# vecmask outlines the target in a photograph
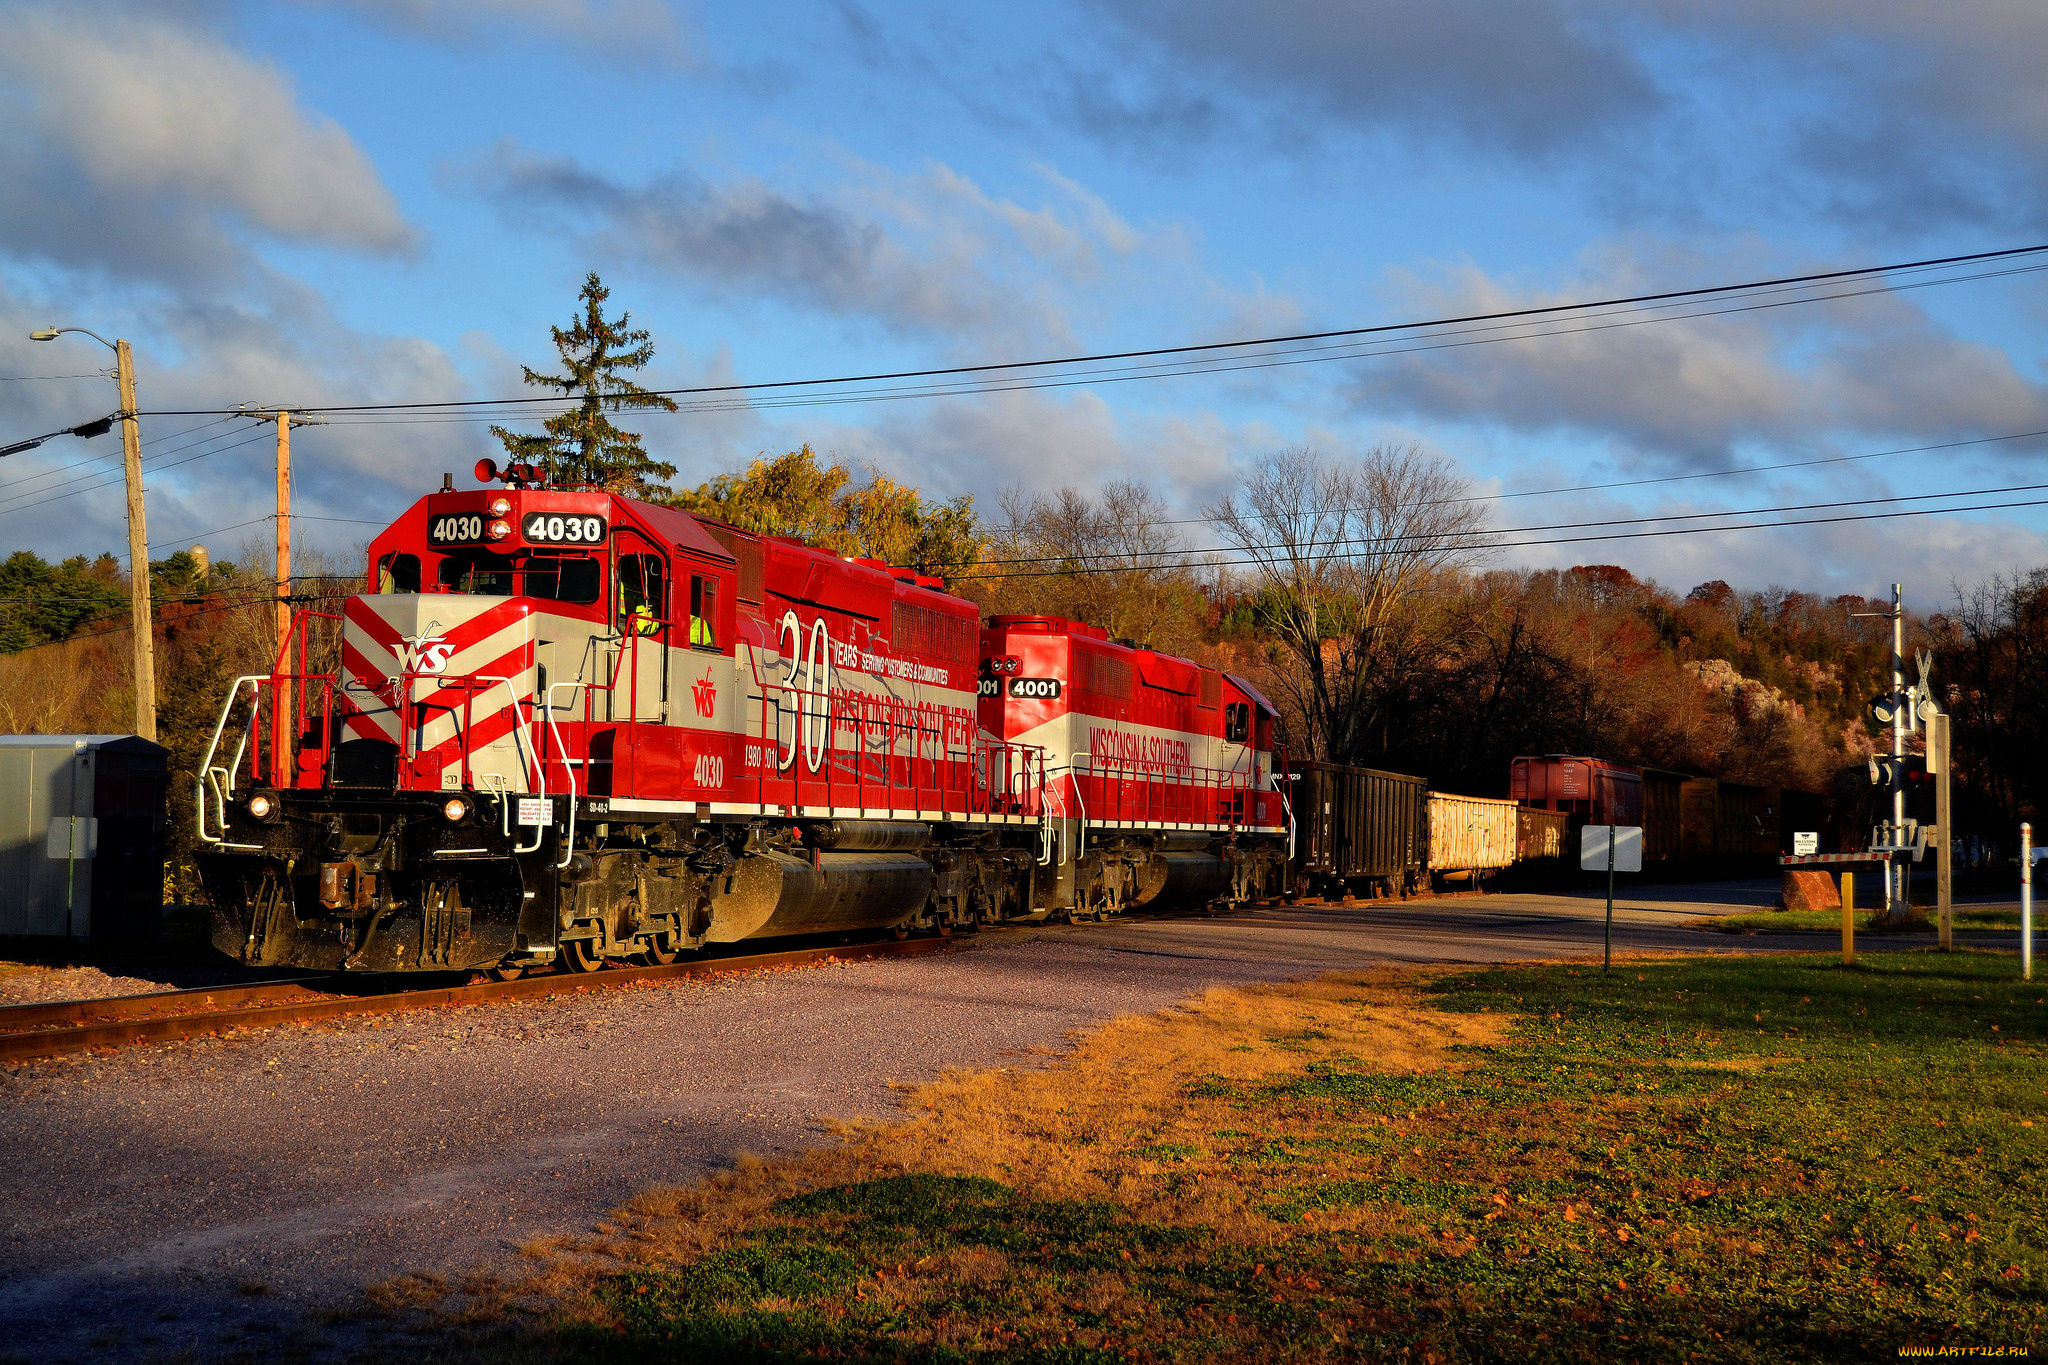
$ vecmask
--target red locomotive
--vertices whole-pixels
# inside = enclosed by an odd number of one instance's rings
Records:
[[[941,581],[597,490],[550,488],[532,467],[484,463],[478,477],[504,486],[427,495],[369,545],[369,591],[345,603],[338,673],[297,671],[314,614],[301,613],[271,675],[239,679],[225,704],[199,782],[198,822],[218,945],[244,962],[374,970],[595,968],[609,961],[663,962],[705,944],[825,931],[951,929],[1023,918],[1096,916],[1164,897],[1239,901],[1280,887],[1290,831],[1268,703],[1246,682],[1055,617],[999,617],[982,628],[975,605],[946,593]]]

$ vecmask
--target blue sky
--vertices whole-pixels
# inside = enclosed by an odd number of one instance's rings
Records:
[[[650,383],[753,381],[1215,340],[1693,286],[2047,241],[2048,100],[2037,79],[2048,9],[2000,3],[1481,3],[1477,0],[1241,5],[1113,0],[979,8],[839,3],[701,7],[642,0],[312,0],[254,5],[173,0],[155,5],[0,4],[0,376],[90,374],[103,360],[89,339],[31,346],[26,331],[55,321],[133,340],[145,409],[476,398],[516,394],[519,363],[542,365],[584,271],[598,269],[660,348]],[[1284,370],[904,403],[646,417],[647,443],[693,482],[804,441],[945,496],[1147,481],[1180,516],[1197,516],[1261,453],[1306,442],[1336,460],[1381,442],[1419,443],[1490,493],[1664,476],[2048,430],[2041,276],[2029,273],[1796,309]],[[2044,509],[1504,552],[1501,565],[1618,562],[1680,589],[1707,579],[1869,593],[1902,576],[1921,605],[1938,606],[1953,581],[2048,561]],[[2048,481],[2038,439],[1794,471],[1503,502],[1501,526]],[[335,423],[295,437],[301,538],[338,550],[493,445],[480,422]],[[204,538],[218,554],[264,535],[268,454],[254,427],[162,416],[146,423],[155,554]],[[87,554],[123,545],[117,442],[64,439],[0,463],[0,547]],[[94,378],[0,381],[0,437],[31,435],[108,411],[111,389]]]

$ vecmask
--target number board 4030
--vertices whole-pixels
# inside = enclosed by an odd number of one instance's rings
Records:
[[[473,513],[435,516],[430,522],[428,536],[430,542],[436,544],[455,544],[476,542],[484,539],[487,518],[480,514]]]
[[[522,534],[526,542],[540,544],[600,544],[606,539],[607,529],[605,518],[596,515],[531,512],[522,519]]]

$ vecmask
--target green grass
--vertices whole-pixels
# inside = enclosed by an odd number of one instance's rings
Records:
[[[1388,1358],[1491,1361],[1895,1360],[1902,1345],[2042,1346],[2048,1319],[2048,1079],[2042,986],[2020,984],[2010,956],[1891,953],[1845,969],[1821,955],[1659,960],[1616,970],[1561,966],[1491,969],[1433,979],[1418,1003],[1440,1011],[1509,1017],[1508,1041],[1471,1052],[1468,1069],[1390,1075],[1341,1057],[1286,1063],[1258,1080],[1198,1079],[1176,1100],[1176,1131],[1201,1140],[1162,1144],[1137,1114],[1128,1138],[1101,1133],[1101,1155],[1163,1191],[1199,1181],[1243,1213],[1211,1227],[1138,1216],[1137,1201],[1042,1199],[1015,1182],[914,1172],[857,1181],[775,1202],[714,1255],[607,1275],[575,1318],[520,1338],[521,1359],[683,1360],[1156,1361]]]
[[[1699,927],[1730,933],[1813,932],[1840,932],[1840,910],[1804,911],[1759,910],[1709,918],[1698,922]],[[1957,932],[2002,931],[2016,933],[2019,928],[2019,910],[1964,905],[1953,910],[1953,926]],[[1903,925],[1882,924],[1880,910],[1855,910],[1856,934],[1908,934],[1933,935],[1939,930],[1934,910],[1917,910]]]

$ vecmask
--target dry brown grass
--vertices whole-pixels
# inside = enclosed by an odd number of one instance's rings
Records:
[[[682,1266],[709,1257],[782,1218],[774,1206],[790,1197],[905,1173],[990,1178],[1036,1201],[1103,1201],[1145,1224],[1204,1229],[1204,1235],[1255,1248],[1292,1234],[1263,1210],[1282,1190],[1316,1174],[1342,1173],[1344,1154],[1278,1166],[1247,1163],[1242,1146],[1310,1139],[1317,1125],[1312,1113],[1264,1115],[1257,1134],[1235,1133],[1228,1091],[1321,1064],[1362,1071],[1413,1073],[1457,1068],[1469,1063],[1456,1049],[1492,1044],[1502,1034],[1503,1016],[1436,1012],[1419,1001],[1420,969],[1332,975],[1314,981],[1237,989],[1218,988],[1157,1016],[1119,1018],[1077,1040],[1069,1052],[1040,1049],[1041,1063],[953,1073],[906,1091],[901,1121],[834,1123],[837,1143],[779,1161],[740,1157],[731,1168],[695,1184],[649,1190],[617,1210],[596,1236],[545,1239],[521,1246],[532,1273],[516,1282],[472,1280],[460,1290],[439,1276],[408,1276],[374,1288],[371,1298],[384,1311],[431,1308],[450,1326],[475,1329],[536,1312],[573,1323],[604,1319],[589,1299],[592,1286],[634,1268]],[[865,1284],[863,1300],[933,1308],[979,1286],[1016,1281],[1015,1269],[999,1250],[956,1248]],[[1059,1308],[1114,1318],[1142,1317],[1153,1309],[1119,1276],[1099,1272],[1072,1286]],[[987,1331],[987,1324],[930,1312],[910,1338],[938,1348]],[[1365,1228],[1376,1220],[1368,1208],[1313,1215],[1322,1229]]]
[[[636,1198],[597,1236],[530,1246],[530,1275],[507,1281],[412,1279],[386,1287],[380,1309],[408,1330],[437,1327],[436,1359],[546,1362],[845,1359],[1117,1362],[1409,1359],[1728,1359],[1752,1362],[1891,1357],[1901,1342],[2030,1342],[2043,1339],[2039,1221],[2039,988],[2015,982],[2002,958],[1895,954],[1847,972],[1820,957],[1714,957],[1645,962],[1624,976],[1561,963],[1451,974],[1389,973],[1210,995],[1155,1018],[1114,1021],[1050,1063],[955,1075],[909,1091],[900,1122],[843,1125],[839,1144],[781,1162],[746,1161],[708,1181]]]

